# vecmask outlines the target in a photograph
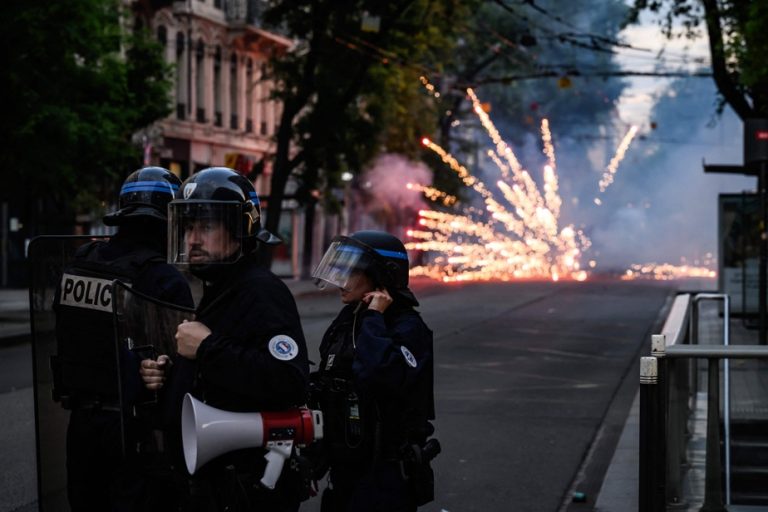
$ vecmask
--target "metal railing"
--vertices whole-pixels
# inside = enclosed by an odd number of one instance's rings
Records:
[[[730,476],[728,359],[768,358],[768,347],[749,345],[729,345],[729,302],[726,294],[699,294],[693,297],[685,294],[676,297],[661,334],[652,336],[651,357],[641,357],[640,374],[640,435],[639,512],[645,512],[681,508],[686,505],[682,492],[683,475],[687,465],[686,446],[690,435],[688,424],[698,387],[697,359],[708,359],[707,422],[704,503],[701,510],[707,512],[726,511],[725,504],[730,502]],[[723,345],[698,345],[698,304],[704,300],[723,300]],[[726,498],[724,504],[722,488],[723,467],[720,456],[720,359],[724,360],[725,377],[724,388],[724,415]]]

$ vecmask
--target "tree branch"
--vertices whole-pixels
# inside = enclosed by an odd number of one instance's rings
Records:
[[[723,38],[721,27],[721,20],[717,0],[702,0],[705,10],[705,16],[707,28],[714,80],[719,92],[723,95],[724,99],[734,110],[741,119],[745,119],[755,115],[754,110],[727,71]]]

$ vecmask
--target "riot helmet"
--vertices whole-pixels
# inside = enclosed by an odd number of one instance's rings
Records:
[[[360,231],[348,236],[339,236],[335,237],[312,275],[319,283],[327,283],[345,290],[349,287],[350,281],[356,272],[362,272],[369,277],[376,288],[385,288],[395,298],[399,297],[414,305],[418,305],[416,298],[408,287],[409,281],[409,265],[407,252],[402,242],[397,238],[385,232],[375,231]]]
[[[184,181],[169,207],[168,244],[168,262],[179,265],[188,265],[199,269],[213,264],[232,263],[255,250],[260,242],[272,245],[280,243],[279,239],[261,228],[261,216],[259,198],[251,182],[234,170],[223,167],[212,167],[200,171]]]
[[[130,174],[124,182],[119,195],[118,204],[118,210],[104,217],[103,222],[109,226],[118,226],[140,218],[146,218],[164,222],[167,221],[167,211],[168,205],[174,197],[181,184],[181,180],[167,169],[160,167],[145,167]]]

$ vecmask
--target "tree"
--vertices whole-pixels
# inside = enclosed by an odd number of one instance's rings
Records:
[[[29,236],[47,231],[64,232],[71,231],[75,214],[104,206],[104,197],[111,201],[116,181],[139,164],[140,150],[130,143],[133,132],[170,113],[170,92],[169,67],[164,63],[160,46],[140,27],[125,27],[133,17],[122,9],[120,0],[72,0],[65,2],[30,0],[0,3],[3,60],[7,69],[3,85],[4,114],[0,118],[0,133],[3,143],[0,153],[0,165],[6,178],[0,198],[18,208],[27,208],[18,215],[25,219]]]
[[[736,0],[636,0],[627,22],[637,22],[641,11],[646,10],[663,15],[660,22],[663,33],[669,38],[682,37],[694,38],[701,35],[701,24],[706,27],[712,64],[713,77],[721,98],[720,111],[726,103],[743,119],[754,117],[768,117],[768,63],[764,60],[768,46],[768,4],[758,1]]]
[[[419,87],[418,76],[427,68],[439,71],[457,40],[453,24],[470,13],[474,2],[463,1],[433,2],[426,0],[400,0],[392,2],[376,2],[372,0],[293,0],[273,2],[263,15],[265,23],[283,30],[298,43],[293,52],[272,61],[272,73],[279,85],[276,95],[283,105],[276,137],[276,149],[267,214],[266,228],[274,232],[278,225],[286,183],[293,172],[300,181],[299,200],[311,204],[319,186],[327,189],[338,184],[342,171],[358,172],[377,154],[389,147],[405,153],[416,154],[424,128],[436,126],[436,112],[424,95],[415,94]]]

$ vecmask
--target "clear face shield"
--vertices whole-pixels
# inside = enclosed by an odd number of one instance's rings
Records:
[[[353,276],[365,270],[372,264],[375,257],[371,253],[371,249],[347,237],[335,237],[318,265],[312,274],[320,288],[324,288],[329,284],[344,290],[349,290]]]
[[[204,265],[233,263],[242,256],[242,244],[241,244],[243,224],[242,217],[242,204],[235,201],[229,202],[195,201],[170,202],[169,211],[168,262],[177,265]]]

